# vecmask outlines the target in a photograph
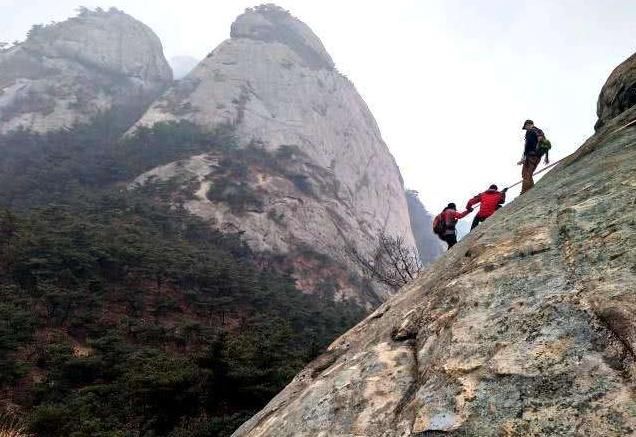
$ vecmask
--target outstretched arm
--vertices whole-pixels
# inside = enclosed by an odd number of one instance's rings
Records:
[[[472,211],[472,209],[467,209],[467,210],[461,213],[456,213],[456,219],[458,219],[458,220],[463,218],[470,214]]]
[[[471,212],[473,208],[472,207],[477,204],[481,202],[481,194],[479,194],[469,200],[467,204],[466,209],[470,212]]]

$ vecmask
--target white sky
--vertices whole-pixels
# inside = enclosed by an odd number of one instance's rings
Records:
[[[597,94],[612,69],[636,50],[636,0],[394,0],[390,2],[363,0],[280,0],[276,1],[306,23],[318,34],[339,67],[356,85],[376,117],[386,141],[402,171],[407,187],[418,190],[427,208],[435,213],[451,200],[461,205],[492,182],[503,186],[519,180],[520,169],[515,164],[521,155],[523,131],[519,130],[524,119],[531,118],[546,132],[554,147],[553,158],[560,158],[572,152],[593,132]],[[0,0],[0,41],[22,40],[31,24],[65,20],[77,6],[118,7],[149,25],[161,37],[167,56],[186,55],[202,58],[228,36],[231,23],[246,7],[256,5],[258,0],[103,0]]]

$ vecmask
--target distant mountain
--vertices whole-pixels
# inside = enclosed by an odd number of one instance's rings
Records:
[[[432,231],[433,216],[429,213],[421,202],[418,196],[418,192],[413,190],[407,190],[406,192],[411,224],[419,255],[421,260],[424,265],[432,263],[436,259],[445,251],[445,245]]]
[[[328,276],[335,284],[336,299],[352,298],[372,307],[388,297],[388,290],[369,291],[347,254],[349,246],[368,254],[375,248],[380,232],[402,237],[409,246],[415,246],[403,184],[399,170],[384,141],[373,116],[352,83],[335,69],[334,63],[319,39],[308,26],[279,7],[267,5],[249,9],[232,24],[231,38],[221,44],[188,75],[154,103],[132,131],[162,123],[185,121],[209,130],[229,125],[234,129],[240,147],[245,150],[242,161],[207,153],[159,167],[136,179],[137,186],[180,180],[176,193],[187,199],[183,205],[187,210],[225,230],[242,233],[253,249],[286,256],[301,288],[311,292]],[[329,268],[307,253],[308,248],[334,262]]]
[[[196,58],[189,56],[176,56],[171,58],[170,58],[169,62],[172,69],[175,81],[181,79],[187,75],[196,67],[199,62]]]
[[[333,341],[396,291],[373,281],[352,253],[370,255],[385,236],[396,237],[428,259],[434,257],[439,244],[427,245],[430,218],[419,201],[409,210],[400,173],[373,117],[352,83],[338,72],[321,42],[305,24],[278,7],[267,5],[248,10],[233,23],[230,37],[180,81],[174,82],[159,41],[151,30],[123,12],[82,9],[79,16],[58,24],[34,27],[25,42],[0,52],[0,396],[0,429],[4,429],[4,411],[23,418],[29,435],[228,436],[290,382],[293,376]]]
[[[161,42],[151,29],[128,15],[116,9],[91,11],[84,8],[80,15],[60,23],[43,26],[34,26],[29,33],[27,40],[0,52],[0,133],[22,128],[42,132],[69,127],[77,123],[86,123],[99,113],[115,110],[122,122],[132,124],[154,99],[162,93],[172,80],[171,70],[164,57]]]

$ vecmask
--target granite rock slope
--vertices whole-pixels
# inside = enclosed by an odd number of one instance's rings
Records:
[[[636,118],[636,106],[617,110],[585,144],[541,180],[534,189],[501,210],[430,267],[423,275],[330,346],[327,352],[312,363],[262,411],[236,431],[235,436],[568,436],[624,436],[636,434],[636,230],[636,126],[623,127]]]
[[[77,16],[66,21],[46,26],[34,26],[26,41],[0,52],[0,134],[20,128],[42,132],[63,128],[89,121],[98,114],[115,109],[129,118],[128,128],[158,95],[168,87],[172,80],[172,72],[164,57],[161,42],[150,28],[119,10],[95,11],[84,10]]]
[[[136,181],[142,183],[180,178],[193,194],[185,206],[188,210],[215,223],[220,228],[242,232],[253,249],[287,255],[303,244],[345,265],[349,263],[344,251],[348,244],[354,244],[361,252],[372,251],[380,231],[403,237],[410,246],[415,247],[403,185],[399,170],[384,141],[369,109],[351,82],[334,68],[334,63],[320,41],[306,25],[273,4],[247,10],[232,26],[231,38],[220,45],[188,75],[157,101],[141,119],[136,127],[151,126],[159,122],[186,121],[210,129],[228,124],[235,130],[240,146],[260,148],[275,156],[286,169],[283,175],[268,168],[250,168],[243,181],[262,201],[262,206],[237,214],[223,202],[212,200],[206,195],[224,170],[216,156],[197,156],[153,170]]]

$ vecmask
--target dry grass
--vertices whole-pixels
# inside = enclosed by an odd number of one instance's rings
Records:
[[[0,437],[31,437],[32,435],[28,433],[26,427],[22,421],[17,417],[13,415],[6,413],[0,413]]]

